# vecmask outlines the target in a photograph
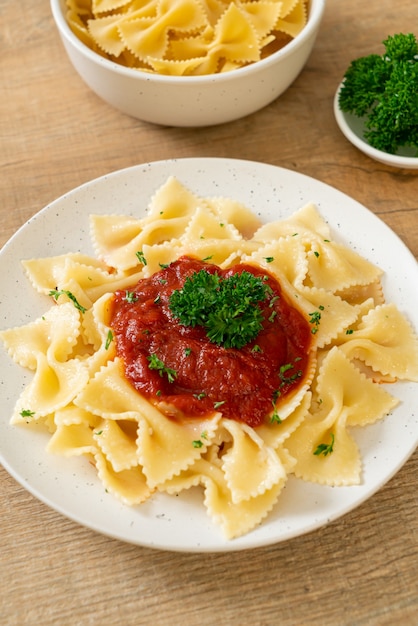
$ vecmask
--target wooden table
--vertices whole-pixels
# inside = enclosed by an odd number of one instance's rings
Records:
[[[417,487],[418,456],[417,452],[381,491],[354,511],[321,530],[272,547],[227,554],[187,554],[153,551],[106,538],[67,520],[31,496],[1,468],[0,472],[0,624],[5,625],[132,625],[136,624],[329,626],[341,625],[416,625],[418,621],[418,510]],[[343,138],[334,121],[331,102],[336,88],[351,58],[381,50],[380,42],[394,32],[409,32],[417,22],[416,0],[328,1],[323,24],[314,50],[304,71],[283,97],[256,114],[225,126],[197,129],[159,128],[124,116],[97,98],[81,81],[69,63],[55,29],[47,1],[0,0],[0,116],[1,166],[0,201],[1,221],[0,244],[4,243],[21,224],[50,201],[84,182],[114,170],[145,162],[176,157],[215,156],[261,161],[296,170],[331,184],[367,206],[394,230],[417,257],[418,253],[418,172],[391,169],[366,158]]]

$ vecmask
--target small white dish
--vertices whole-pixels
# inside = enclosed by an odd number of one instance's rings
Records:
[[[338,125],[341,131],[350,142],[358,149],[371,158],[386,165],[398,168],[413,169],[418,169],[418,160],[417,151],[411,147],[406,147],[400,148],[398,154],[392,154],[381,151],[373,147],[365,140],[364,135],[365,127],[364,118],[360,118],[352,114],[341,111],[338,100],[341,87],[340,85],[334,97],[334,114]]]

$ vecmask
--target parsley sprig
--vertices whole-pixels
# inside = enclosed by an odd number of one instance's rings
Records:
[[[53,297],[55,301],[58,301],[58,298],[62,295],[64,295],[68,297],[73,303],[76,309],[78,309],[81,313],[85,313],[87,309],[80,304],[77,299],[75,295],[71,292],[67,290],[62,290],[54,289],[49,291],[49,296]]]
[[[226,348],[241,348],[254,339],[262,329],[263,315],[258,303],[266,299],[272,290],[265,280],[246,271],[223,278],[217,273],[211,273],[205,270],[200,270],[187,278],[182,288],[172,292],[169,303],[171,311],[181,324],[192,327],[201,326],[205,328],[208,337],[211,342]]]
[[[330,444],[322,443],[317,446],[313,453],[316,457],[317,456],[323,455],[324,457],[333,452],[335,438],[333,433],[330,434],[331,439],[331,443]]]
[[[318,332],[321,319],[321,312],[319,311],[323,311],[325,307],[321,305],[317,308],[320,310],[309,313],[309,323],[312,324],[311,334],[315,334]]]
[[[346,71],[339,97],[339,106],[342,111],[351,113],[358,117],[365,117],[365,128],[364,136],[371,146],[389,153],[396,153],[400,146],[412,146],[418,150],[418,42],[413,33],[391,35],[384,41],[385,51],[383,55],[371,54],[354,60]]]
[[[158,371],[160,376],[162,377],[165,375],[167,376],[168,382],[173,383],[178,373],[174,369],[167,367],[161,359],[154,353],[151,353],[147,358],[149,362],[149,369]]]

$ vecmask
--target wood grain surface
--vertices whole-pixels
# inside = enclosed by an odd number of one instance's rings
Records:
[[[416,626],[418,622],[418,510],[417,487],[418,455],[417,451],[381,491],[348,515],[317,531],[272,547],[227,554],[184,554],[156,551],[125,544],[91,532],[56,513],[30,495],[0,467],[0,624],[6,626],[162,625],[357,626]],[[351,59],[381,50],[381,43],[389,33],[418,31],[418,9],[416,0],[328,0],[324,19],[313,53],[301,75],[282,97],[254,115],[227,125],[198,129],[163,128],[143,123],[113,110],[86,87],[70,65],[53,24],[48,0],[0,0],[0,244],[4,244],[17,228],[42,207],[78,185],[109,172],[140,163],[170,158],[211,156],[246,159],[274,164],[310,175],[345,192],[375,212],[418,257],[418,172],[392,169],[372,161],[349,144],[336,127],[331,99]]]

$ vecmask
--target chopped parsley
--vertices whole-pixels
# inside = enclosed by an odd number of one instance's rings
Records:
[[[324,306],[321,305],[317,308],[320,310],[309,313],[309,321],[313,326],[311,330],[311,334],[316,334],[318,331],[321,318],[321,312],[319,312],[324,310]]]
[[[177,372],[173,369],[166,367],[163,361],[157,357],[158,356],[154,353],[148,356],[147,358],[149,362],[149,369],[154,370],[158,370],[160,376],[162,377],[166,375],[169,382],[174,382],[177,375]]]
[[[330,435],[331,439],[331,443],[329,444],[323,443],[319,444],[313,453],[314,455],[318,456],[323,455],[324,457],[333,452],[334,442],[334,435],[332,432]]]
[[[241,348],[251,341],[256,338],[262,328],[263,315],[258,303],[266,299],[271,294],[271,289],[266,281],[246,271],[223,278],[216,273],[211,273],[205,270],[200,270],[187,278],[182,288],[171,293],[169,304],[171,311],[181,324],[192,327],[201,326],[205,328],[208,338],[211,342],[226,348]]]
[[[276,409],[275,408],[271,416],[270,421],[272,423],[281,424],[282,422],[282,420],[279,415]]]
[[[126,290],[124,299],[129,303],[133,303],[137,302],[138,298],[138,296],[134,293],[136,292]]]
[[[192,441],[192,444],[194,448],[200,448],[204,446],[204,444],[202,441],[202,439],[206,439],[208,438],[208,434],[206,430],[204,431],[202,431],[201,436],[200,434],[201,439]]]
[[[105,349],[108,350],[112,341],[113,341],[113,334],[111,330],[109,330],[107,334],[106,342],[105,345]]]
[[[303,373],[302,370],[295,370],[295,365],[291,363],[287,363],[281,366],[280,366],[278,374],[281,381],[280,387],[278,391],[280,394],[280,389],[287,384],[292,384],[301,377]],[[292,373],[287,374],[291,369]]]
[[[273,310],[270,315],[268,319],[269,322],[273,322],[276,316],[277,316],[277,312],[274,310]]]
[[[49,295],[55,299],[55,301],[58,301],[58,298],[62,295],[64,295],[68,297],[73,303],[76,309],[78,309],[81,313],[85,313],[87,309],[80,304],[77,299],[73,293],[67,290],[63,290],[53,289],[54,290],[50,290]]]
[[[143,252],[141,251],[137,251],[136,254],[136,256],[139,262],[145,266],[147,265],[147,262]]]
[[[34,417],[35,413],[36,412],[29,410],[31,409],[22,409],[20,412],[20,416],[24,418],[30,418]]]

